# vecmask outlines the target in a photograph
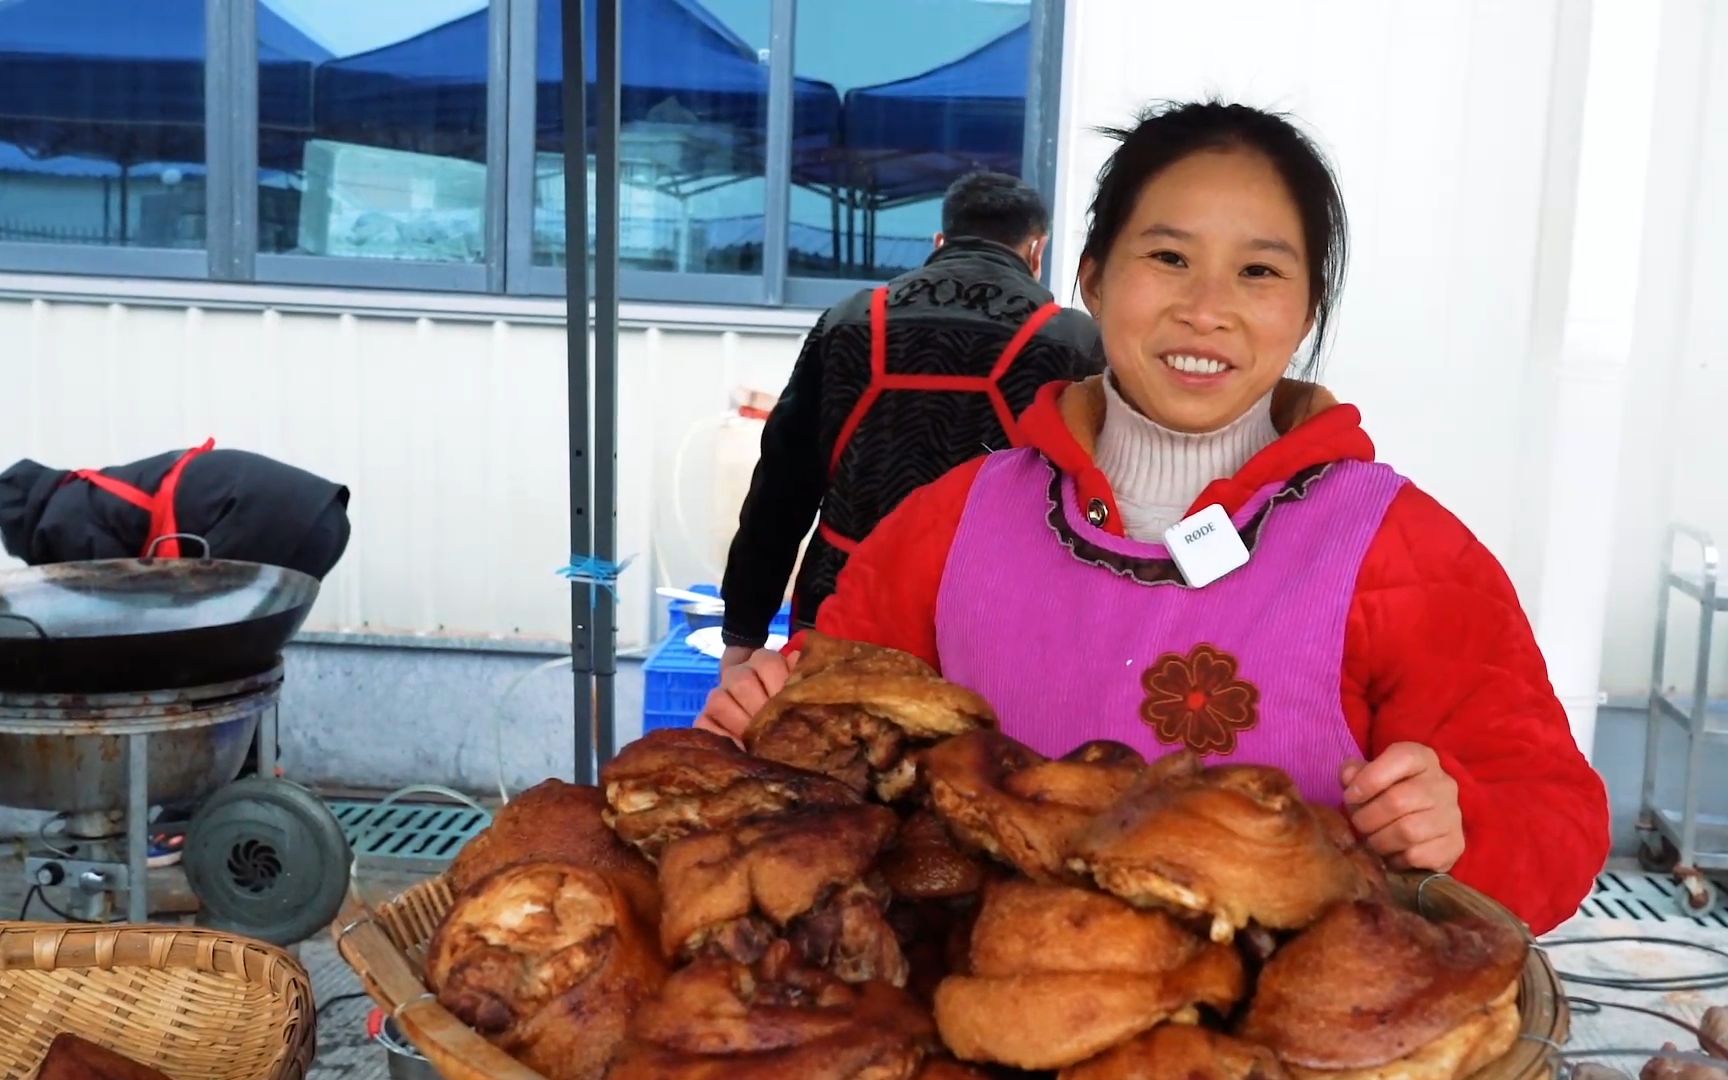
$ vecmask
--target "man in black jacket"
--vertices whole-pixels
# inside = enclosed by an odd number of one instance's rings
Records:
[[[726,664],[740,662],[765,642],[803,538],[820,511],[818,527],[799,569],[793,604],[794,625],[811,626],[851,550],[910,493],[979,454],[1011,446],[1015,440],[1014,421],[1047,382],[1080,378],[1101,370],[1095,327],[1082,311],[1060,308],[1038,280],[1049,231],[1049,214],[1037,192],[1013,176],[975,172],[956,181],[945,196],[935,250],[924,265],[874,290],[865,290],[823,313],[810,335],[762,435],[761,454],[729,554],[724,580]]]

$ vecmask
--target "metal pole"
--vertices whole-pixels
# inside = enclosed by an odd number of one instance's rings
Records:
[[[841,227],[839,190],[837,186],[830,190],[832,246],[832,268],[836,276],[839,276],[842,264],[841,255]]]
[[[1689,720],[1687,773],[1683,795],[1683,815],[1681,825],[1680,861],[1683,866],[1697,867],[1699,838],[1698,805],[1701,793],[1704,752],[1709,739],[1708,722],[1709,677],[1713,644],[1713,624],[1716,612],[1717,581],[1711,553],[1706,543],[1704,563],[1699,580],[1699,620],[1692,700]]]
[[[223,0],[205,0],[205,38],[208,48],[208,58],[204,67],[205,113],[205,162],[208,180],[205,193],[205,234],[209,275],[214,280],[232,279],[231,253],[236,189],[232,184],[234,156],[232,114],[233,99],[231,45],[231,6]]]
[[[846,197],[847,206],[846,227],[846,255],[847,273],[852,273],[857,268],[857,257],[855,248],[857,195],[856,188],[852,186],[855,180],[849,175]]]
[[[1648,822],[1652,827],[1659,812],[1656,802],[1656,788],[1661,728],[1667,719],[1660,706],[1664,695],[1665,663],[1673,555],[1676,536],[1671,528],[1666,537],[1666,544],[1661,565],[1653,650],[1652,670],[1641,794],[1639,824],[1641,828]]]
[[[257,246],[258,108],[258,82],[256,5],[234,0],[206,0],[206,39],[211,45],[205,71],[206,163],[209,182],[206,186],[206,242],[210,275],[213,280],[251,280]]]
[[[149,916],[147,851],[148,847],[148,735],[135,735],[127,738],[127,912],[127,920],[132,923],[145,923]]]
[[[1057,146],[1061,100],[1062,51],[1064,28],[1064,4],[1031,4],[1030,25],[1030,63],[1023,135],[1023,178],[1038,190],[1054,214],[1056,210]],[[1052,260],[1046,259],[1042,275],[1043,284],[1050,286]]]
[[[562,48],[566,242],[568,465],[571,554],[580,559],[593,554],[594,534],[591,521],[589,356],[588,325],[586,85],[583,0],[563,0]],[[592,784],[595,780],[593,715],[594,631],[592,596],[596,590],[586,583],[572,582],[572,662],[574,686],[574,776],[578,784]]]
[[[512,70],[511,38],[512,24],[512,6],[507,3],[493,3],[488,12],[488,66],[490,89],[487,99],[485,158],[487,162],[484,228],[484,259],[487,277],[486,289],[492,293],[504,292],[508,278],[504,254],[507,238],[510,169],[507,157],[509,144],[510,96],[507,91]]]
[[[256,775],[261,778],[274,778],[276,774],[279,721],[279,701],[273,703],[260,714],[256,740],[257,746]]]
[[[594,404],[594,499],[592,525],[597,557],[609,563],[617,562],[617,418],[619,242],[620,0],[597,0],[596,141],[595,383]],[[610,761],[616,750],[616,635],[615,596],[606,589],[593,587],[594,612],[597,760],[600,765]]]
[[[538,0],[514,0],[509,5],[507,93],[505,168],[505,287],[512,294],[528,293],[535,266],[534,231],[537,187],[538,113]]]
[[[764,301],[771,306],[784,302],[788,274],[791,182],[794,116],[794,51],[796,16],[796,0],[772,0],[770,7],[770,39],[769,90],[765,138],[764,182],[768,198],[764,208],[763,259]]]

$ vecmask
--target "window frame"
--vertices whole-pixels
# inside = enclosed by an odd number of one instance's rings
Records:
[[[488,52],[485,258],[478,263],[450,263],[260,252],[258,248],[258,75],[257,0],[205,0],[205,243],[204,250],[55,244],[23,241],[0,241],[0,272],[151,278],[278,286],[324,287],[562,299],[566,280],[562,269],[533,263],[537,0],[488,0]],[[823,308],[878,282],[869,279],[801,277],[790,274],[789,250],[795,30],[798,0],[770,0],[769,83],[762,270],[753,274],[685,273],[620,269],[621,297],[632,302],[762,307]],[[1029,0],[1032,40],[1022,173],[1053,207],[1065,0]]]
[[[484,198],[484,258],[476,263],[435,262],[279,253],[256,253],[252,278],[255,283],[446,292],[504,293],[507,216],[505,178],[509,99],[507,77],[510,65],[511,0],[488,0],[486,147],[486,192]],[[257,0],[205,0],[208,4],[242,9],[255,26],[246,39],[252,54],[243,66],[254,80],[243,97],[253,142],[253,169],[245,197],[252,203],[254,218],[248,239],[256,247],[256,227],[257,39],[255,24]]]
[[[221,9],[230,0],[205,0],[205,20],[205,240],[203,248],[169,248],[0,241],[0,272],[160,278],[174,280],[207,280],[216,278],[217,252],[224,238],[211,235],[222,209],[224,222],[232,218],[231,207],[218,205],[217,189],[228,187],[231,145],[221,145],[222,134],[216,130],[222,95],[232,90],[232,64],[226,59],[232,13]]]

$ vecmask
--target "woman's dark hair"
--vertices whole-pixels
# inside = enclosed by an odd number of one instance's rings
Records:
[[[1248,106],[1211,101],[1196,103],[1166,103],[1143,111],[1133,129],[1104,129],[1102,133],[1121,143],[1101,169],[1082,255],[1102,264],[1128,221],[1143,187],[1166,168],[1198,151],[1250,149],[1267,157],[1290,190],[1301,217],[1310,279],[1310,312],[1314,319],[1313,344],[1302,374],[1311,375],[1317,367],[1344,277],[1347,258],[1347,219],[1336,178],[1322,151],[1287,118]]]

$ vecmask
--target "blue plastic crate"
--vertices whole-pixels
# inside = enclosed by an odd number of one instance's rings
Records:
[[[719,661],[690,647],[687,642],[689,628],[683,616],[681,601],[670,601],[671,633],[655,647],[644,666],[644,695],[643,732],[691,725],[699,714],[708,696],[719,683]],[[789,635],[791,606],[785,604],[772,622],[770,632]],[[718,596],[718,588],[711,585],[693,585],[690,591]]]
[[[692,648],[687,643],[687,634],[681,627],[656,647],[644,666],[644,712],[642,729],[644,733],[664,728],[687,727],[692,724],[719,680],[719,661]]]

